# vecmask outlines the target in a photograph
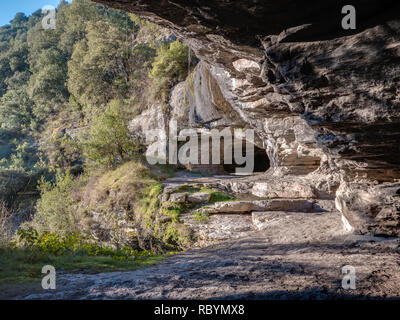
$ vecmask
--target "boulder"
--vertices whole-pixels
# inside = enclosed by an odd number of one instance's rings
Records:
[[[202,192],[196,192],[198,193],[189,194],[187,197],[187,201],[193,203],[204,203],[209,202],[211,198],[211,194],[210,193]]]
[[[186,194],[184,193],[172,193],[169,198],[169,202],[174,203],[184,203],[186,200]]]
[[[162,203],[167,202],[169,200],[170,194],[168,193],[165,193],[161,194],[159,198]]]
[[[317,196],[316,192],[314,187],[307,184],[303,184],[300,182],[276,181],[256,182],[252,189],[252,194],[259,197],[280,198],[316,198]]]
[[[372,184],[368,183],[343,182],[337,192],[337,196],[335,200],[337,209],[343,214],[343,220],[347,228],[352,228],[356,232],[363,234],[368,234],[384,236],[400,236],[400,183]]]

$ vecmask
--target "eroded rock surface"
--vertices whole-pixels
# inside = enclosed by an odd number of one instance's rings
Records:
[[[335,198],[337,188],[342,184],[346,192],[337,194],[344,220],[356,231],[390,235],[396,234],[398,216],[395,202],[386,200],[385,196],[378,196],[380,211],[371,223],[370,211],[358,209],[369,205],[368,197],[362,197],[359,190],[368,188],[372,184],[393,183],[400,178],[400,143],[399,59],[400,53],[400,10],[398,1],[353,1],[357,14],[357,30],[342,30],[341,25],[341,8],[348,3],[344,1],[303,2],[300,9],[297,1],[225,1],[211,0],[206,5],[198,2],[137,0],[96,0],[102,3],[133,12],[169,28],[193,50],[200,62],[186,82],[176,86],[171,94],[171,117],[178,120],[179,125],[204,129],[230,127],[253,128],[256,133],[256,145],[266,150],[272,167],[265,176],[266,184],[258,183],[254,186],[236,185],[239,189],[252,188],[256,195],[283,197],[291,192],[293,197],[308,196],[319,198]],[[144,122],[159,126],[169,121],[160,120]],[[159,119],[158,105],[149,114]],[[346,188],[347,183],[357,183],[357,187]],[[270,184],[271,179],[277,181],[275,186]],[[134,131],[142,130],[133,124]],[[215,173],[222,168],[213,168]],[[306,186],[301,188],[304,180]]]
[[[336,207],[341,211],[348,222],[356,231],[365,234],[371,233],[379,235],[383,235],[400,236],[400,183],[390,183],[377,185],[357,183],[347,183],[341,185],[337,193],[336,203]]]

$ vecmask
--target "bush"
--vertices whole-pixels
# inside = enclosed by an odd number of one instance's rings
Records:
[[[11,212],[7,207],[7,206],[5,202],[0,202],[0,246],[4,246],[8,244],[11,241],[13,233],[12,213]]]
[[[23,198],[25,194],[29,193],[34,194],[37,186],[37,180],[47,171],[40,159],[40,155],[33,140],[29,137],[24,136],[17,132],[0,129],[0,201],[6,201],[9,207],[17,205],[18,199]]]
[[[27,229],[19,229],[17,232],[17,238],[16,243],[18,247],[27,248],[33,251],[38,251],[55,255],[60,256],[71,254],[75,254],[91,256],[108,256],[114,259],[123,260],[133,260],[137,258],[151,256],[151,253],[145,250],[139,251],[126,246],[121,249],[117,250],[106,246],[102,246],[94,243],[88,238],[76,233],[72,233],[64,236],[49,232],[38,233],[35,229],[31,228]]]
[[[25,225],[25,227],[32,227],[42,234],[48,232],[62,236],[79,233],[93,237],[97,242],[109,244],[116,248],[128,248],[148,250],[159,253],[168,250],[173,250],[185,248],[187,243],[186,231],[179,219],[179,214],[186,210],[186,207],[179,207],[161,210],[159,198],[163,189],[162,185],[145,165],[130,160],[114,170],[101,170],[92,172],[91,176],[84,175],[74,179],[71,174],[58,174],[54,183],[42,180],[40,185],[41,191],[41,197],[37,205],[37,212],[32,222]],[[173,221],[166,223],[161,223],[157,217],[162,214],[170,215]],[[53,241],[49,235],[48,240]]]
[[[99,240],[105,242],[110,242],[119,247],[127,245],[144,249],[152,249],[151,240],[151,230],[149,230],[147,225],[151,225],[152,215],[159,209],[159,202],[158,197],[163,186],[156,180],[148,168],[142,164],[131,161],[120,166],[114,170],[110,170],[96,177],[91,178],[83,193],[84,198],[80,206],[90,217],[92,212],[96,212],[95,228],[89,228],[94,232]],[[88,221],[89,226],[94,224],[90,221]],[[136,231],[128,231],[133,229]]]
[[[85,130],[78,126],[84,126],[81,121],[80,117],[74,112],[70,112],[69,110],[65,110],[58,115],[54,120],[48,122],[45,130],[41,134],[38,144],[39,144],[39,150],[45,157],[47,168],[51,170],[61,169],[65,171],[70,169],[73,174],[79,173],[83,160],[81,147],[81,143],[79,140],[79,134]]]
[[[83,145],[85,155],[90,165],[97,167],[106,167],[110,168],[114,167],[119,163],[134,158],[138,155],[139,145],[130,139],[129,132],[127,127],[128,123],[125,113],[119,101],[113,101],[104,112],[95,118],[91,127],[88,140]]]
[[[47,231],[56,232],[60,234],[64,234],[72,232],[76,232],[80,230],[80,217],[74,205],[75,203],[71,195],[74,184],[75,184],[73,176],[69,172],[65,173],[57,173],[55,182],[45,181],[44,177],[40,182],[39,188],[41,192],[41,197],[36,205],[37,212],[34,217],[33,225],[41,231]]]
[[[96,222],[109,227],[101,241],[112,241],[116,246],[125,244],[122,240],[127,238],[118,222],[123,221],[134,227],[137,232],[135,236],[138,242],[138,247],[157,252],[164,252],[168,250],[179,250],[186,247],[188,242],[185,229],[179,220],[179,214],[184,210],[180,208],[161,211],[160,196],[163,190],[163,185],[157,181],[148,168],[141,164],[132,161],[126,163],[114,170],[105,173],[86,186],[85,199],[81,206],[89,212],[96,211],[98,217]],[[163,214],[167,214],[172,217],[174,221],[163,223],[157,218]]]

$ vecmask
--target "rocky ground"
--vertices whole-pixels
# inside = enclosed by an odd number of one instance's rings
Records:
[[[168,258],[162,263],[143,270],[90,275],[63,274],[57,278],[57,290],[50,292],[30,291],[14,296],[19,299],[329,299],[344,298],[353,299],[400,298],[400,242],[398,238],[385,238],[357,235],[345,230],[341,214],[332,207],[328,210],[306,199],[253,200],[251,201],[242,200],[230,202],[228,207],[224,204],[218,204],[210,207],[215,211],[207,222],[197,229],[203,240],[201,244],[207,247],[191,250]],[[191,180],[184,177],[171,180],[166,183],[171,190],[174,184],[191,183],[222,183],[236,181],[244,178],[221,177],[217,178],[199,178]],[[346,290],[342,289],[342,268],[348,264],[356,269],[356,290]],[[242,212],[217,212],[222,208],[239,208],[244,208]],[[277,210],[281,205],[288,210]],[[248,203],[252,204],[252,208],[248,210]],[[265,207],[264,211],[253,211]],[[296,203],[295,207],[290,207],[292,203]],[[259,207],[253,207],[257,202]]]

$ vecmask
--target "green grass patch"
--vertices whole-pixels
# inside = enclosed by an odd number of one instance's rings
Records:
[[[43,278],[41,271],[44,265],[51,265],[55,267],[57,272],[94,274],[97,273],[134,270],[147,267],[159,262],[168,255],[161,255],[135,258],[130,260],[120,260],[107,256],[89,256],[81,254],[68,254],[59,256],[46,252],[34,249],[8,248],[0,248],[0,284],[8,283],[23,282],[29,282]]]
[[[236,198],[229,195],[221,192],[219,191],[212,191],[211,193],[211,197],[209,203],[211,204],[219,202],[233,201],[237,199]]]
[[[151,227],[153,215],[159,210],[160,205],[159,196],[164,188],[161,183],[151,183],[143,190],[141,199],[139,199],[137,208],[137,212],[142,215],[146,222],[149,228]]]
[[[206,187],[199,185],[192,185],[184,184],[179,188],[174,191],[174,193],[180,193],[191,194],[199,192],[209,193],[211,196],[207,204],[212,204],[220,202],[234,201],[238,199],[226,193],[220,191],[216,189]],[[185,212],[196,207],[195,205],[189,206],[183,204],[177,203],[179,204],[172,204],[168,209],[164,209],[163,213],[171,217],[174,221],[178,221],[180,215]],[[205,222],[210,215],[199,211],[193,211],[195,220],[201,222]]]
[[[228,194],[220,191],[216,189],[211,189],[206,187],[202,187],[199,191],[201,192],[210,193],[211,197],[209,201],[210,204],[213,204],[219,202],[233,201],[237,200],[235,197]]]
[[[194,214],[195,217],[194,217],[196,221],[201,222],[205,222],[210,215],[210,214],[199,211],[195,211]]]
[[[171,203],[167,203],[167,206],[161,209],[160,213],[168,216],[171,217],[173,222],[179,222],[179,219],[180,215],[195,207],[195,205],[194,204],[186,203],[178,203],[175,202]]]

